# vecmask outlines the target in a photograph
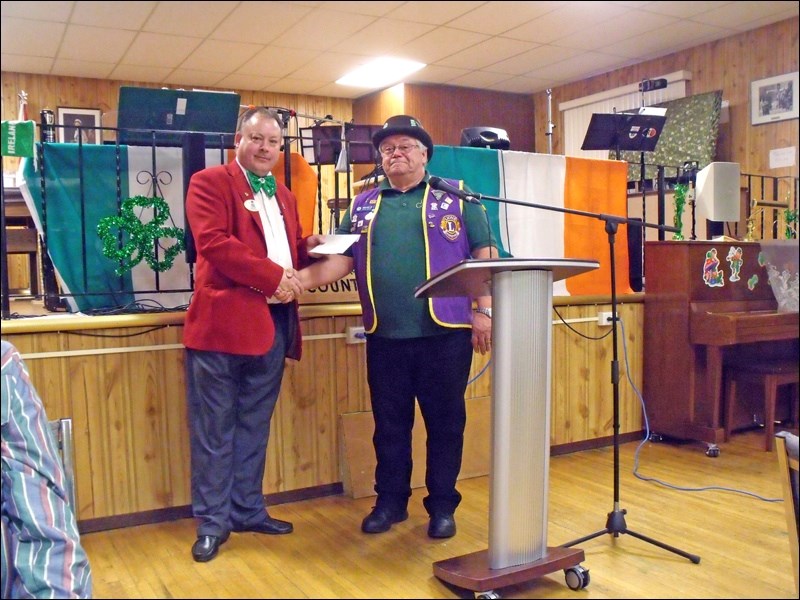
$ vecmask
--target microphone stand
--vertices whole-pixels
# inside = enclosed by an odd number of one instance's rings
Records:
[[[612,333],[613,356],[611,366],[611,374],[613,389],[613,448],[614,470],[614,501],[613,510],[608,513],[605,528],[562,545],[564,548],[573,546],[607,533],[617,537],[621,534],[628,534],[634,537],[686,558],[696,565],[700,562],[700,557],[628,529],[625,519],[626,509],[620,509],[619,476],[619,431],[620,427],[619,394],[619,372],[618,351],[616,278],[615,257],[615,238],[618,227],[621,223],[631,226],[656,228],[663,231],[678,232],[678,228],[618,216],[545,205],[462,192],[462,199],[471,202],[485,200],[583,216],[603,220],[608,237],[611,277]]]
[[[548,102],[547,107],[547,120],[546,133],[548,145],[548,154],[552,154],[553,143],[552,138],[554,125],[552,121],[552,89],[548,88],[546,92]]]
[[[284,144],[283,148],[284,152],[284,177],[285,185],[291,190],[291,152],[290,141],[288,140],[289,128],[289,122],[292,115],[292,112],[278,111],[282,118],[282,122],[284,133]]]

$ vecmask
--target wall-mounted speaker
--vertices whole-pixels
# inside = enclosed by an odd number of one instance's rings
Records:
[[[721,222],[735,222],[740,220],[740,164],[728,162],[712,162],[696,174],[696,203],[701,207],[709,220]]]
[[[471,127],[462,129],[461,134],[461,146],[478,147],[506,150],[510,149],[510,143],[507,132],[503,129],[488,127]]]

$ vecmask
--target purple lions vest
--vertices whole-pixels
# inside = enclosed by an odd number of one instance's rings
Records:
[[[420,214],[421,224],[424,229],[427,279],[462,260],[471,257],[462,212],[461,200],[454,196],[437,190],[432,190],[428,185]],[[367,333],[373,333],[377,326],[376,311],[373,299],[371,275],[366,267],[370,263],[371,241],[374,225],[378,216],[382,197],[380,188],[375,188],[355,196],[350,208],[351,232],[362,234],[353,247],[354,268],[362,310],[364,326]],[[427,299],[431,318],[442,327],[463,328],[471,326],[471,309],[472,299],[468,297],[437,297]],[[460,188],[460,181],[446,180],[453,185]]]

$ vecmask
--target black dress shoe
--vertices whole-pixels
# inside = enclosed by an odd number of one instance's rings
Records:
[[[361,528],[364,533],[380,533],[388,531],[394,523],[405,521],[408,517],[408,512],[405,510],[399,512],[380,507],[376,507],[363,519]]]
[[[192,547],[192,556],[196,562],[207,562],[215,558],[221,545],[225,540],[217,536],[209,535],[200,535]]]
[[[428,531],[428,536],[432,538],[448,538],[453,537],[456,533],[456,523],[452,514],[435,514],[431,516]]]
[[[292,523],[267,516],[266,520],[261,523],[250,526],[242,526],[234,527],[232,531],[239,532],[250,532],[273,535],[289,534],[293,531],[293,527]]]

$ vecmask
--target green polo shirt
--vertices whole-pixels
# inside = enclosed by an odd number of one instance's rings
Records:
[[[427,306],[427,299],[414,297],[414,290],[427,280],[424,239],[422,225],[421,208],[428,178],[427,172],[424,180],[417,186],[405,192],[394,190],[386,179],[380,185],[382,196],[379,215],[373,227],[371,257],[372,270],[371,277],[378,325],[374,334],[381,337],[398,338],[410,338],[441,334],[453,330],[436,324],[430,316]],[[493,244],[487,217],[482,207],[471,203],[463,203],[463,216],[471,251]],[[337,230],[338,234],[349,234],[351,224],[349,209],[344,215]]]

